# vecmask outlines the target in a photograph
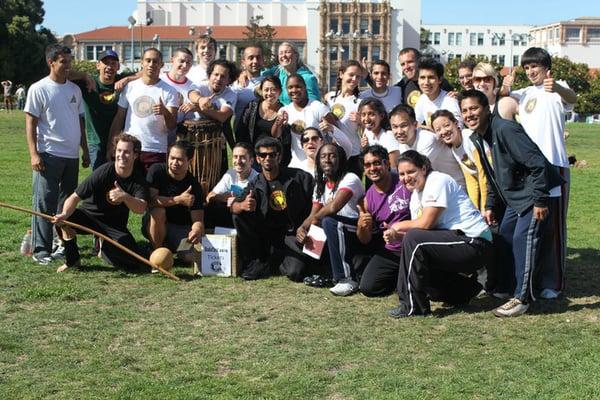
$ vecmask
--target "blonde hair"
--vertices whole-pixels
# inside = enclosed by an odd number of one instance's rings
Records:
[[[494,78],[495,84],[495,88],[499,87],[499,82],[498,73],[492,64],[484,62],[479,62],[473,69],[473,74],[477,71],[481,72],[486,76],[490,76]]]
[[[303,63],[298,50],[296,46],[293,43],[285,41],[278,46],[278,52],[281,47],[285,46],[290,47],[296,56],[297,60],[296,62],[298,70],[301,66],[304,66],[304,63]]]

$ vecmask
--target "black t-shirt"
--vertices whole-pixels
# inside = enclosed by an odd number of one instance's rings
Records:
[[[116,205],[111,203],[108,198],[108,194],[115,186],[115,181],[127,193],[139,199],[142,199],[148,202],[149,196],[149,189],[142,173],[137,167],[129,177],[125,178],[117,176],[114,163],[110,162],[99,167],[78,186],[75,192],[83,201],[80,207],[89,213],[108,225],[116,228],[122,230],[126,229],[128,221],[129,212],[129,208],[123,203]]]
[[[191,210],[203,210],[203,201],[204,197],[202,189],[196,178],[195,179],[189,171],[183,179],[179,181],[175,179],[168,174],[167,165],[163,163],[159,163],[151,166],[148,171],[146,179],[151,188],[158,190],[158,196],[174,197],[181,194],[191,186],[192,190],[191,192],[195,197],[194,203],[190,209],[182,205],[177,205],[166,208],[166,216],[169,223],[186,226],[190,226],[192,222],[190,212]]]
[[[288,206],[285,192],[283,186],[279,180],[277,179],[268,182],[268,211],[266,220],[270,226],[277,227],[284,227],[288,225],[289,221],[287,206]]]

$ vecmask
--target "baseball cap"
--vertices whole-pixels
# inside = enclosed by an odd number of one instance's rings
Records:
[[[103,60],[105,58],[110,57],[115,58],[118,62],[119,60],[118,54],[114,51],[110,49],[103,51],[99,54],[99,60]]]

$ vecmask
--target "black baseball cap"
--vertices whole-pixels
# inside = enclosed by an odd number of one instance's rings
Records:
[[[119,59],[118,54],[114,51],[110,49],[108,50],[102,51],[99,55],[99,60],[103,60],[104,58],[111,57],[119,61]]]

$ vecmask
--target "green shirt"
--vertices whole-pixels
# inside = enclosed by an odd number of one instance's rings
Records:
[[[97,75],[92,77],[96,83],[96,90],[89,92],[86,87],[86,80],[73,81],[80,87],[85,105],[85,118],[87,138],[88,144],[100,145],[104,148],[106,148],[111,125],[118,108],[119,93],[114,91],[114,83],[107,85],[102,83]],[[133,75],[133,73],[116,74],[115,82],[127,76]]]

